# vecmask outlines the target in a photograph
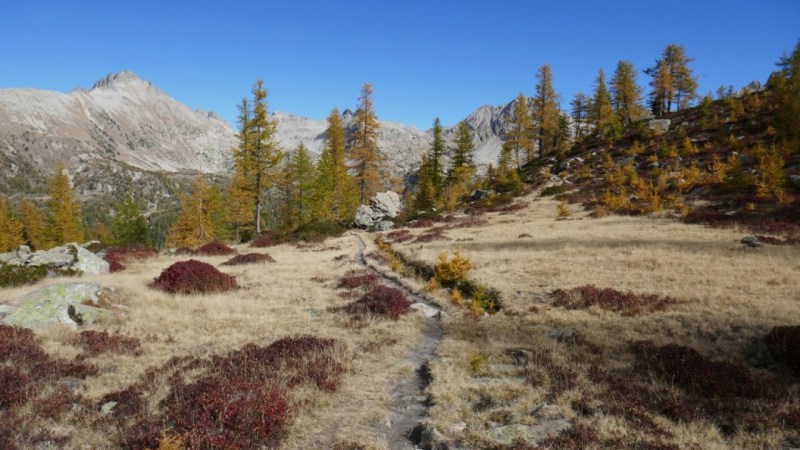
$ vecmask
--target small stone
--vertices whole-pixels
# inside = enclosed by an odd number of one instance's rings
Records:
[[[758,237],[750,235],[751,236],[746,236],[742,238],[740,242],[747,247],[754,248],[759,248],[763,246],[764,245],[763,243],[759,241]]]
[[[110,401],[105,403],[101,406],[101,414],[103,415],[107,415],[111,413],[114,408],[118,403],[119,402]]]
[[[572,328],[551,328],[548,333],[549,337],[555,339],[569,339],[573,338],[577,336],[577,331]]]
[[[420,302],[416,302],[411,305],[410,308],[420,313],[424,316],[428,318],[441,318],[442,311],[434,307],[424,303]]]

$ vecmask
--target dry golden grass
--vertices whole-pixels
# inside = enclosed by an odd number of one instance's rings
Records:
[[[355,441],[381,449],[380,426],[386,422],[389,384],[407,369],[402,362],[420,336],[425,319],[413,313],[397,321],[369,320],[361,327],[350,327],[348,315],[327,311],[330,306],[341,306],[349,302],[336,294],[336,281],[348,270],[358,267],[351,257],[340,262],[332,259],[344,252],[354,255],[358,251],[353,237],[346,236],[306,248],[282,245],[267,249],[278,263],[246,266],[218,266],[230,256],[193,257],[218,267],[224,273],[235,275],[242,289],[224,294],[196,295],[171,295],[146,287],[165,267],[189,257],[166,256],[130,263],[125,271],[97,276],[85,276],[80,279],[99,282],[102,286],[114,288],[120,301],[111,308],[115,313],[113,318],[96,324],[91,328],[142,338],[142,356],[104,354],[89,359],[100,368],[100,375],[87,378],[82,396],[93,403],[106,394],[124,389],[138,381],[147,369],[159,367],[174,356],[202,357],[225,353],[251,343],[266,345],[285,336],[309,335],[337,339],[344,344],[345,374],[336,393],[316,392],[310,404],[300,405],[284,443],[286,448],[330,448],[339,441]],[[69,447],[113,448],[108,435],[81,425],[42,423],[47,428],[69,436]],[[37,332],[45,349],[54,356],[73,357],[81,351],[69,343],[78,332],[67,328],[55,328]],[[36,285],[0,291],[0,303],[6,303],[45,284],[75,279],[46,279]],[[298,398],[309,397],[300,391]],[[167,388],[153,387],[154,392]]]
[[[428,422],[449,439],[470,446],[485,446],[489,422],[534,424],[546,417],[532,412],[538,405],[549,404],[548,413],[591,422],[602,440],[636,434],[616,415],[598,412],[589,419],[579,417],[572,403],[583,395],[599,400],[598,385],[586,379],[585,369],[593,364],[608,370],[630,370],[635,361],[629,347],[631,341],[651,340],[658,345],[672,343],[692,347],[708,357],[741,363],[759,375],[771,376],[761,339],[773,325],[795,325],[800,314],[800,246],[768,246],[755,252],[738,244],[744,232],[691,226],[665,219],[614,216],[591,220],[585,212],[575,213],[567,220],[558,220],[557,201],[530,196],[528,207],[514,214],[485,214],[490,222],[481,226],[445,230],[452,241],[435,241],[422,245],[405,242],[392,246],[410,258],[435,265],[438,253],[459,247],[473,265],[470,278],[500,292],[504,309],[497,314],[477,320],[460,311],[445,319],[447,334],[432,365],[434,381],[429,389],[434,401]],[[680,301],[665,311],[630,317],[592,307],[587,310],[568,310],[552,306],[551,291],[593,284],[601,288],[672,297]],[[696,443],[701,448],[776,448],[782,445],[787,431],[782,429],[725,436],[714,425],[704,422],[675,423],[658,416],[654,421],[673,435],[663,441],[684,448]],[[540,369],[530,363],[515,366],[509,349],[541,350],[551,354],[557,366],[576,369],[577,385],[553,396],[552,382],[532,382],[525,376]],[[547,336],[553,327],[575,328],[584,344],[568,344]],[[486,360],[481,373],[475,373],[470,363],[475,354]],[[796,389],[783,406],[798,405]],[[440,293],[441,304],[448,304],[444,293]]]

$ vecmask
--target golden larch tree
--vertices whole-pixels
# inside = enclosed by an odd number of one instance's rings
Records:
[[[209,207],[209,203],[211,192],[207,182],[203,176],[199,176],[193,181],[191,194],[179,193],[181,211],[178,218],[169,231],[166,242],[167,247],[195,247],[213,241],[216,235],[212,218],[212,211]]]
[[[363,204],[367,203],[372,196],[384,188],[381,179],[381,172],[383,168],[383,163],[378,151],[377,134],[380,126],[375,111],[372,98],[373,88],[370,83],[364,83],[359,99],[359,104],[354,117],[353,130],[350,137],[349,148],[349,157],[352,169],[359,191],[359,201]]]
[[[65,171],[64,165],[60,162],[56,165],[56,171],[53,177],[48,180],[49,190],[49,198],[48,202],[49,214],[47,233],[50,237],[50,241],[55,245],[59,245],[71,242],[83,242],[84,234],[80,219],[81,211],[72,189],[69,178]]]

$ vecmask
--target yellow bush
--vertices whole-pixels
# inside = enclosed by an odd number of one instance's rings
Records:
[[[459,289],[455,288],[451,290],[451,299],[453,303],[457,305],[462,306],[464,305],[464,299],[462,294]]]
[[[783,196],[784,192],[784,186],[786,177],[784,169],[784,159],[780,150],[774,147],[768,150],[758,147],[756,151],[759,173],[756,183],[757,195],[763,198],[774,197],[779,198]]]
[[[430,278],[426,284],[424,288],[424,292],[432,293],[439,289],[440,285],[436,278]]]
[[[572,213],[568,206],[566,202],[562,200],[558,205],[557,210],[558,208],[558,216],[564,218],[571,216]]]
[[[482,370],[486,363],[486,359],[483,355],[475,353],[471,355],[469,361],[469,365],[470,371],[474,374],[479,374]]]
[[[470,304],[470,310],[474,316],[479,317],[481,316],[485,313],[485,309],[484,309],[479,301],[475,299],[473,299]]]
[[[438,256],[438,262],[434,269],[435,279],[443,285],[451,286],[460,281],[466,279],[468,274],[472,267],[469,260],[461,255],[460,249],[456,249],[453,253],[453,257],[449,259],[446,252],[441,252]]]

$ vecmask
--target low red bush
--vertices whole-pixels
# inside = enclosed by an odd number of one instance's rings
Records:
[[[14,367],[4,366],[0,366],[0,410],[25,402],[30,394],[32,381],[26,373]]]
[[[263,234],[257,237],[250,242],[250,247],[255,248],[264,248],[274,246],[278,244],[276,237],[272,234]]]
[[[126,353],[136,355],[141,355],[140,347],[141,342],[138,338],[128,337],[118,334],[112,335],[105,331],[84,330],[79,333],[73,341],[82,347],[86,351],[89,356],[96,356],[105,352]]]
[[[609,288],[601,289],[591,285],[565,290],[559,289],[551,293],[555,299],[555,306],[571,309],[586,309],[592,306],[597,306],[604,309],[618,312],[625,316],[633,316],[648,312],[661,311],[678,302],[670,297],[662,297],[650,294],[638,294],[631,292],[622,292]]]
[[[176,262],[166,269],[151,283],[150,287],[171,293],[192,294],[199,294],[228,291],[238,288],[235,277],[222,273],[209,264],[194,259],[186,261]]]
[[[272,258],[269,254],[253,253],[247,253],[249,254],[238,255],[221,264],[228,266],[259,263],[268,262],[275,262],[274,258]]]
[[[215,241],[204,245],[195,250],[194,253],[198,255],[210,256],[225,255],[229,255],[235,253],[235,250],[229,247],[223,243],[218,241]]]
[[[126,268],[125,263],[131,260],[142,260],[158,256],[159,252],[158,250],[152,247],[138,246],[125,246],[121,247],[114,247],[107,250],[103,259],[110,264],[110,272],[118,272],[123,270]]]
[[[350,270],[341,278],[336,288],[353,289],[365,286],[369,287],[377,283],[381,278],[369,270]]]
[[[338,309],[341,309],[350,314],[369,314],[388,317],[394,320],[409,312],[411,303],[400,290],[382,285],[376,285],[369,291],[356,301]]]
[[[780,326],[774,328],[765,336],[764,340],[770,353],[776,360],[785,365],[800,375],[800,326]]]
[[[673,344],[657,346],[649,341],[633,343],[632,348],[637,357],[637,367],[659,376],[667,382],[681,387],[697,395],[707,398],[716,398],[727,399],[733,397],[756,399],[764,398],[769,399],[775,398],[778,391],[777,386],[768,380],[753,374],[744,366],[730,362],[713,360],[701,354],[692,348]]]

